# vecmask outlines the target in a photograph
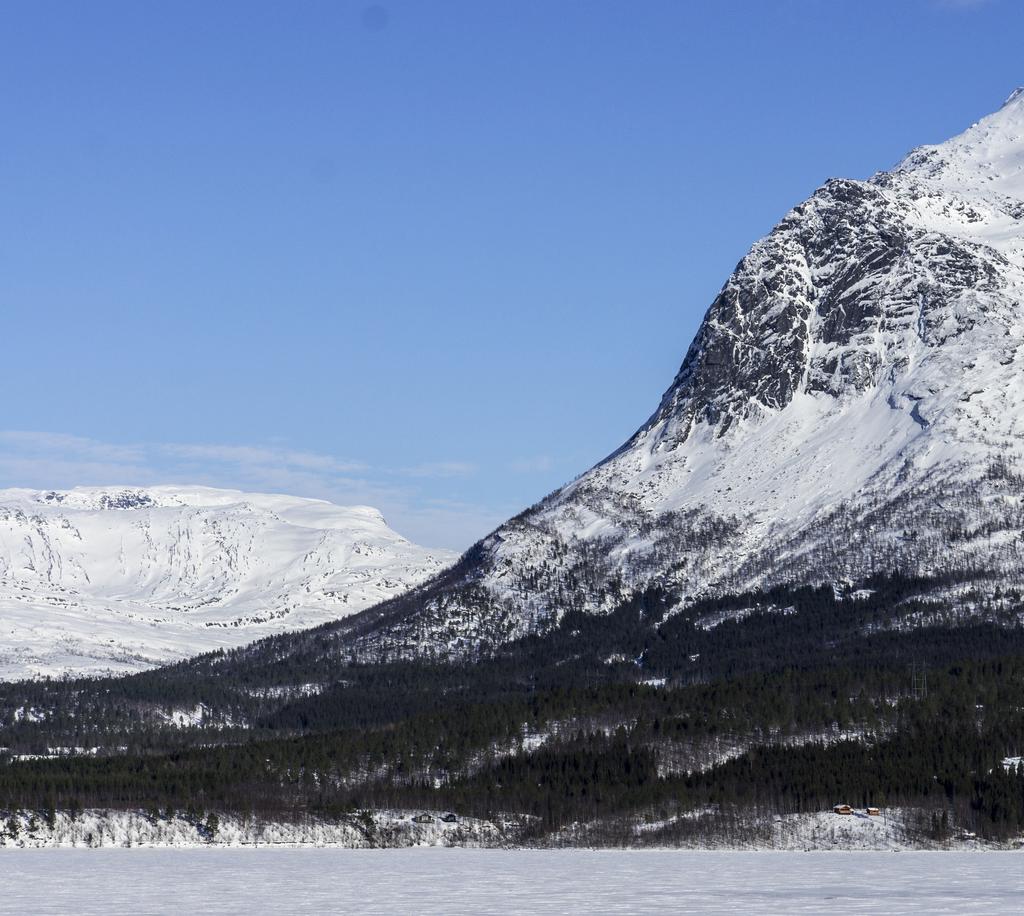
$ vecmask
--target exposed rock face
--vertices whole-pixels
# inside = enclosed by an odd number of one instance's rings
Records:
[[[950,573],[990,594],[1019,586],[1024,566],[1021,457],[1024,417],[1024,93],[1016,92],[1001,109],[946,143],[917,149],[895,168],[865,181],[832,179],[791,212],[744,257],[712,305],[676,376],[656,412],[620,450],[572,483],[498,529],[466,555],[462,563],[405,601],[366,618],[349,638],[353,651],[370,655],[467,652],[552,626],[569,609],[601,612],[652,584],[675,595],[681,608],[691,596],[789,582],[852,582],[882,570],[924,575]],[[956,589],[934,597],[947,605],[963,599]]]

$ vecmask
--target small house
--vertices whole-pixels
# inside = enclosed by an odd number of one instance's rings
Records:
[[[880,809],[877,807],[868,806],[866,810],[867,815],[872,816],[880,816]]]
[[[834,806],[833,810],[836,815],[851,815],[854,813],[852,807],[847,804],[840,804]]]
[[[413,817],[412,820],[414,823],[421,824],[428,824],[434,822],[434,818],[428,814],[422,813]]]

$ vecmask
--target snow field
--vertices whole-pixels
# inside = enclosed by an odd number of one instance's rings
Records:
[[[182,850],[25,850],[0,856],[0,914],[95,914],[234,913],[487,914],[639,913],[852,914],[1018,913],[1024,888],[1024,870],[1019,853],[772,853],[666,851],[529,851],[448,849],[360,850],[228,849]]]

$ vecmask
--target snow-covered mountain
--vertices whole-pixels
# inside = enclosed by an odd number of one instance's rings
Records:
[[[1024,91],[1018,89],[1000,109],[945,143],[917,148],[891,170],[865,180],[831,179],[752,247],[714,300],[669,389],[651,418],[612,456],[486,537],[453,566],[395,536],[373,510],[339,508],[325,503],[196,489],[78,490],[65,494],[7,490],[0,501],[0,676],[62,670],[129,669],[336,618],[394,597],[337,629],[337,645],[344,658],[464,654],[553,627],[571,610],[601,614],[654,587],[683,615],[694,599],[786,584],[831,583],[840,596],[880,573],[919,578],[918,591],[942,615],[1015,615],[1024,581]],[[923,623],[919,602],[905,621],[894,608],[893,627]]]
[[[604,611],[652,585],[670,593],[680,614],[696,596],[739,592],[781,583],[833,583],[839,591],[880,572],[932,578],[927,594],[945,613],[996,614],[1024,571],[1024,131],[1024,90],[1017,90],[1000,109],[945,143],[917,148],[893,169],[866,180],[830,179],[751,248],[712,304],[675,378],[654,414],[620,450],[572,483],[498,529],[441,578],[354,629],[349,638],[368,655],[465,652],[551,627],[569,610]]]
[[[368,507],[343,507],[319,500],[206,488],[172,486],[141,488],[78,488],[64,492],[17,489],[0,490],[0,680],[43,674],[129,672],[213,649],[237,646],[268,634],[312,626],[352,614],[423,581],[454,559],[449,553],[417,547],[389,529],[379,511]]]

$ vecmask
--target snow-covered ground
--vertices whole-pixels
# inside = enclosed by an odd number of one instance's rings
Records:
[[[274,633],[308,627],[343,617],[407,590],[455,559],[447,551],[429,551],[409,542],[389,528],[378,511],[367,506],[343,507],[319,500],[198,487],[78,488],[68,491],[0,490],[0,681],[30,676],[134,671],[215,649],[237,646]]]
[[[0,813],[0,856],[16,849],[41,848],[234,847],[279,846],[361,848],[398,848],[431,846],[512,847],[523,830],[522,819],[492,822],[444,811],[382,810],[355,812],[330,821],[313,817],[290,823],[225,815],[210,820],[209,815],[174,812],[112,811],[90,809],[71,817],[67,812],[54,812],[51,824],[41,812]],[[662,820],[644,820],[632,825],[632,835],[639,846],[701,849],[835,851],[903,851],[933,849],[969,851],[1024,848],[1024,837],[1001,845],[984,841],[954,826],[943,840],[934,839],[928,830],[931,814],[917,809],[890,808],[873,817],[860,808],[851,815],[836,815],[833,811],[760,817],[755,811],[728,823],[717,818],[715,808],[693,810]],[[545,845],[579,847],[617,845],[629,834],[629,826],[599,822],[570,824]],[[674,829],[685,821],[698,829],[680,833]]]
[[[857,810],[851,815],[838,815],[828,812],[813,814],[776,816],[772,823],[772,848],[782,850],[885,850],[894,851],[918,849],[930,846],[974,850],[983,848],[981,843],[968,834],[956,831],[947,841],[930,840],[919,824],[915,823],[915,812],[898,809],[885,809],[877,816],[869,816],[862,810]]]
[[[0,855],[0,913],[153,914],[176,913],[290,913],[432,914],[675,913],[817,914],[1018,913],[1024,889],[1024,871],[1021,853],[785,853],[567,850],[553,851],[436,849],[384,850],[207,849],[201,850],[26,850]]]
[[[398,848],[420,846],[507,846],[501,827],[487,821],[453,815],[448,812],[384,811],[357,813],[332,821],[311,818],[297,824],[224,816],[211,823],[208,816],[188,817],[180,813],[164,816],[135,811],[112,811],[88,810],[73,818],[64,812],[56,812],[51,825],[41,814],[24,812],[5,815],[0,822],[0,850],[55,848],[80,848],[97,849],[151,847],[189,848],[202,847],[272,846],[283,847]]]

